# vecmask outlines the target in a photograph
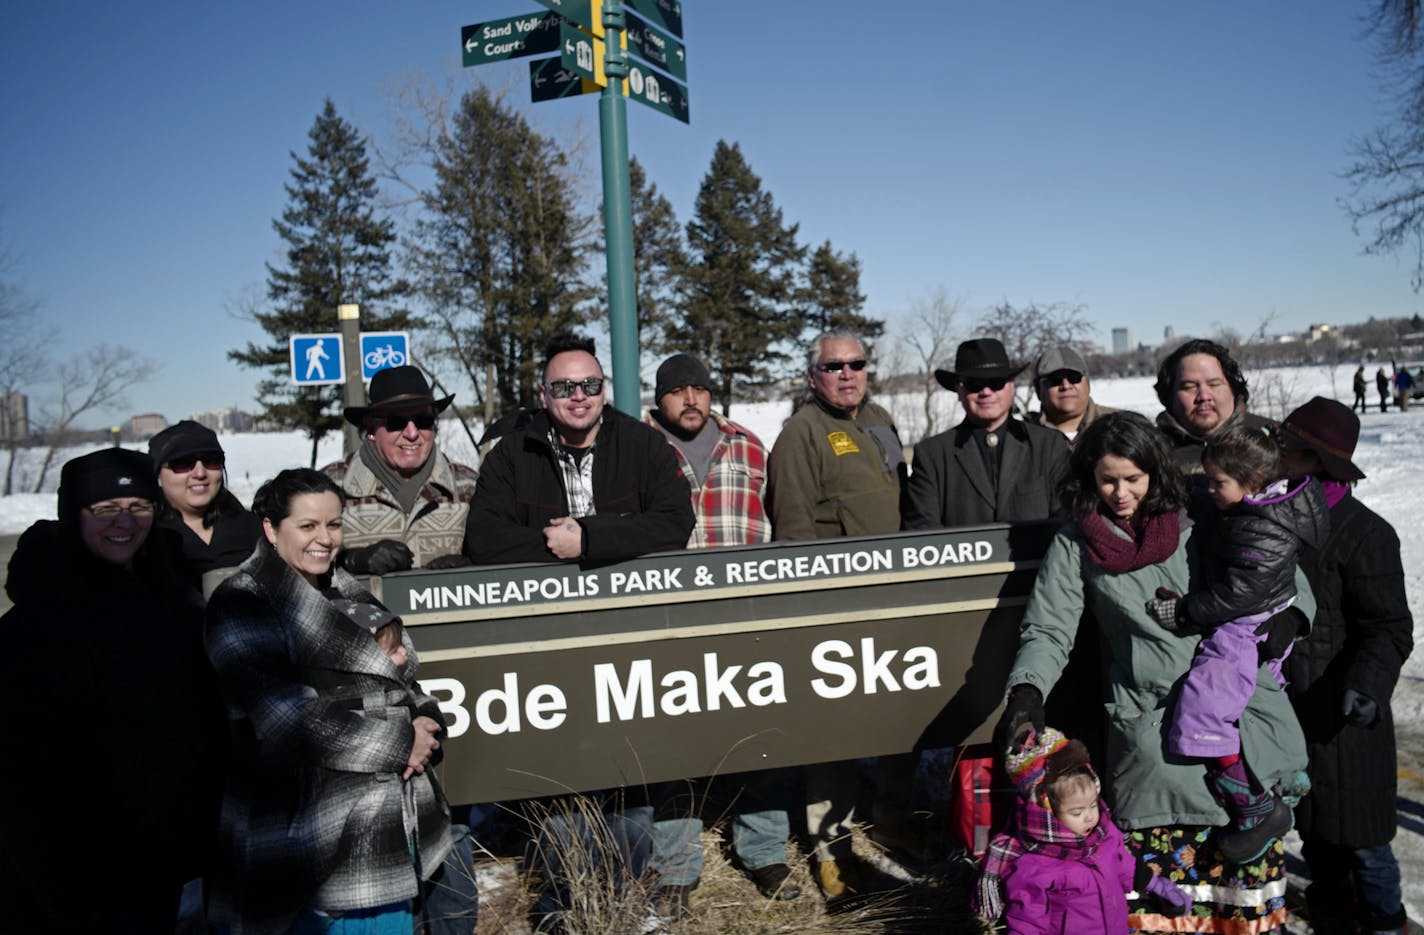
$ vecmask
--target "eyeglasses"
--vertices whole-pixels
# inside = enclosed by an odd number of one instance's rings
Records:
[[[110,502],[94,504],[85,508],[96,518],[111,520],[115,519],[122,513],[127,513],[135,519],[147,518],[153,515],[155,508],[153,503],[149,501],[136,501],[125,506]]]
[[[553,398],[562,399],[572,396],[575,388],[581,388],[584,394],[591,397],[599,395],[602,391],[604,383],[604,378],[587,378],[581,381],[559,380],[547,382],[545,386]]]
[[[1001,391],[1008,382],[1010,378],[996,378],[994,379],[964,379],[960,381],[960,388],[970,394],[976,394],[986,389],[996,392]]]
[[[817,369],[826,373],[839,373],[846,367],[855,372],[863,371],[867,366],[867,361],[864,359],[858,359],[847,361],[828,361],[817,364]]]
[[[378,426],[383,427],[389,432],[396,433],[403,432],[409,423],[414,423],[417,429],[423,431],[432,429],[435,425],[437,420],[436,414],[432,412],[427,412],[416,414],[396,414],[388,415],[378,421]]]
[[[191,472],[200,460],[206,468],[221,470],[225,463],[225,455],[220,452],[208,452],[182,456],[170,460],[164,463],[174,474],[185,474]]]
[[[1069,370],[1061,370],[1049,374],[1039,378],[1039,382],[1045,384],[1052,386],[1060,385],[1064,380],[1073,385],[1079,385],[1085,376],[1081,373]]]

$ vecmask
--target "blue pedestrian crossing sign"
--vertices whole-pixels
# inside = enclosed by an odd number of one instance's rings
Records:
[[[360,337],[360,345],[363,381],[369,382],[375,373],[380,370],[410,364],[408,332],[398,331],[387,332],[361,332]]]
[[[345,378],[341,347],[341,337],[339,333],[291,335],[290,340],[290,359],[293,382],[299,386],[325,385],[343,383]]]

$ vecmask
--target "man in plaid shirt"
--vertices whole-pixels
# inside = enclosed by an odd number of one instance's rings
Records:
[[[710,375],[703,362],[688,354],[676,354],[663,362],[656,373],[655,406],[643,420],[663,434],[676,454],[682,474],[689,481],[696,522],[687,548],[759,544],[771,540],[771,527],[761,498],[766,479],[767,450],[749,430],[711,411]],[[789,827],[778,773],[767,771],[726,778],[741,807],[732,822],[733,850],[762,895],[770,899],[793,900],[801,890],[791,879],[785,856]],[[666,783],[661,795],[684,816],[655,821],[652,865],[660,873],[660,901],[663,912],[674,914],[686,907],[689,895],[701,879],[702,853],[699,835],[703,824],[694,807],[705,798],[691,781]]]

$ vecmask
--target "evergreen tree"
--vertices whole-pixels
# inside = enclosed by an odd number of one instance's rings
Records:
[[[676,319],[676,284],[688,262],[681,229],[671,204],[648,179],[641,165],[634,157],[630,162],[630,186],[638,325],[641,348],[655,355],[675,352],[681,349],[668,346],[665,336],[670,322]]]
[[[860,291],[861,263],[853,253],[847,256],[835,252],[827,240],[814,250],[807,264],[800,296],[806,333],[803,337],[808,341],[825,332],[843,330],[859,335],[866,343],[868,353],[872,342],[883,334],[886,322],[861,314],[867,297]]]
[[[422,214],[415,224],[407,262],[418,289],[431,308],[430,320],[440,335],[441,353],[463,370],[482,403],[491,392],[499,409],[536,405],[543,348],[553,335],[578,329],[596,290],[586,282],[592,220],[578,205],[567,157],[554,141],[533,129],[525,118],[483,87],[464,94],[448,126],[433,127],[428,155],[435,174],[434,186],[420,193]],[[494,387],[486,386],[485,368],[493,366]]]
[[[409,314],[399,303],[410,287],[392,274],[390,248],[396,237],[392,221],[376,217],[377,183],[370,173],[365,144],[354,127],[339,116],[329,98],[309,131],[310,143],[305,157],[292,153],[291,181],[284,186],[289,204],[272,226],[287,245],[285,264],[279,268],[267,263],[267,309],[253,316],[270,338],[268,343],[249,342],[245,349],[229,350],[228,358],[250,367],[269,369],[273,375],[259,384],[259,402],[267,418],[284,427],[302,429],[311,440],[313,467],[320,438],[341,428],[341,386],[296,387],[289,379],[289,337],[293,334],[334,331],[337,327],[336,309],[342,303],[360,303],[363,331],[397,330],[410,326]]]
[[[713,394],[727,413],[735,390],[765,386],[778,376],[778,365],[788,359],[784,346],[800,333],[802,324],[793,304],[797,291],[797,276],[805,251],[796,241],[797,225],[784,225],[781,212],[744,159],[738,145],[719,141],[695,202],[694,219],[687,224],[689,263],[683,277],[684,314],[667,328],[667,345],[699,356],[711,370],[714,380]]]

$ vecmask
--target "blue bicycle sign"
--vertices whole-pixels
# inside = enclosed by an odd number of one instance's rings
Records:
[[[363,380],[369,381],[378,370],[406,365],[410,362],[409,355],[409,340],[407,332],[362,332],[360,336],[360,344]]]

